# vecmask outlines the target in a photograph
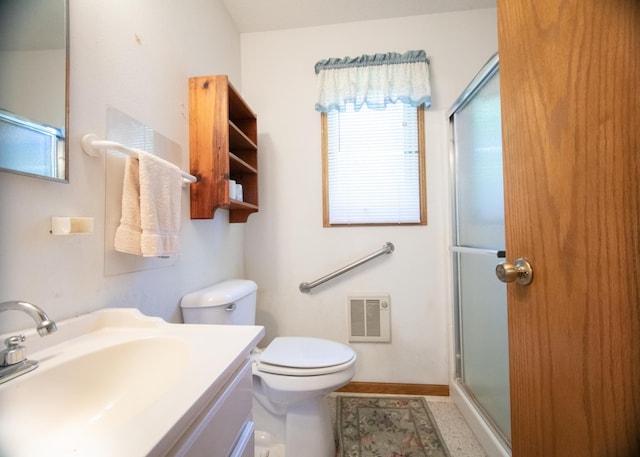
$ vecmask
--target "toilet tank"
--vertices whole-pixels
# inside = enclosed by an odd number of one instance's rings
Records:
[[[184,323],[191,324],[255,325],[256,300],[257,284],[249,280],[234,279],[225,281],[217,284],[188,294],[183,297],[180,302]]]

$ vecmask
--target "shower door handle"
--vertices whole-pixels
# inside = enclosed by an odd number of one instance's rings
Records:
[[[533,270],[531,264],[524,258],[518,258],[513,265],[507,262],[505,262],[497,265],[495,270],[497,278],[501,281],[507,283],[514,281],[523,286],[529,285],[532,281],[533,277]]]

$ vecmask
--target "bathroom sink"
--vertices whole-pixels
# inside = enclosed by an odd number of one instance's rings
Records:
[[[197,416],[199,403],[215,395],[217,379],[223,382],[226,373],[235,370],[248,354],[248,349],[262,333],[259,327],[244,327],[204,326],[169,324],[157,318],[149,318],[134,310],[119,310],[109,309],[61,323],[56,336],[39,339],[27,337],[28,357],[39,362],[37,369],[0,385],[0,457],[43,455],[124,456],[160,455]],[[211,348],[226,348],[222,352]],[[52,345],[45,348],[48,339]]]
[[[22,382],[8,383],[0,393],[0,404],[2,408],[2,428],[14,436],[24,434],[24,440],[51,435],[45,440],[69,441],[68,433],[81,436],[85,439],[103,430],[123,424],[127,418],[143,409],[156,400],[173,384],[178,381],[180,371],[184,369],[186,346],[177,339],[161,338],[146,338],[121,343],[65,361],[50,368],[42,367]],[[176,363],[167,364],[167,360],[175,360]]]

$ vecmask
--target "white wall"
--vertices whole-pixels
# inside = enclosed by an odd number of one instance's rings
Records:
[[[220,0],[71,1],[70,184],[62,184],[0,172],[0,301],[22,298],[42,306],[56,320],[110,306],[136,306],[146,313],[179,322],[179,298],[185,293],[226,278],[246,276],[260,283],[259,322],[268,326],[268,335],[312,335],[347,342],[346,295],[361,292],[389,292],[392,300],[392,344],[353,344],[359,356],[357,381],[447,383],[447,336],[449,294],[446,109],[497,47],[495,9],[264,33],[239,35]],[[105,135],[107,104],[127,113],[182,146],[183,168],[188,169],[188,76],[227,73],[258,115],[260,135],[260,212],[249,217],[249,223],[227,225],[226,212],[218,210],[213,221],[190,221],[187,190],[183,195],[182,253],[173,267],[104,277],[105,160],[90,158],[80,150],[80,137],[87,132]],[[315,91],[314,62],[327,57],[404,50],[424,48],[431,59],[433,105],[427,115],[428,227],[322,228],[319,114],[313,110]],[[310,281],[381,247],[386,240],[396,244],[396,251],[305,295],[297,291],[299,282]],[[48,233],[50,216],[90,216],[96,219],[96,233],[86,236],[54,237]],[[0,333],[32,325],[20,312],[0,313]]]
[[[167,0],[70,1],[71,42],[70,123],[70,184],[63,184],[0,172],[0,300],[23,299],[41,306],[56,320],[104,307],[117,306],[137,307],[147,314],[159,316],[171,321],[180,321],[179,299],[185,293],[223,279],[243,275],[243,225],[227,225],[227,212],[218,210],[214,221],[191,221],[189,217],[189,190],[183,194],[181,254],[173,267],[108,277],[104,276],[105,163],[103,158],[89,158],[80,149],[80,137],[90,131],[101,137],[105,136],[107,104],[112,106],[149,126],[182,147],[182,167],[188,170],[188,76],[227,73],[234,80],[240,79],[240,37],[221,0],[185,0],[178,2]],[[96,229],[94,235],[59,237],[49,235],[50,216],[94,216]],[[0,313],[0,332],[31,326],[31,321],[16,312]]]
[[[251,216],[245,230],[245,249],[247,276],[259,283],[258,322],[267,326],[267,338],[282,335],[307,335],[347,342],[347,294],[388,292],[391,296],[392,344],[352,343],[359,356],[355,381],[447,384],[450,313],[448,158],[446,110],[497,48],[496,9],[483,10],[260,33],[242,34],[242,94],[258,115],[259,137],[260,212]],[[428,225],[419,227],[322,228],[320,117],[314,110],[316,82],[313,65],[320,59],[393,51],[401,52],[423,48],[430,58],[433,104],[426,116]],[[386,240],[395,243],[395,251],[314,290],[308,296],[298,292],[298,283],[316,279],[381,247]]]

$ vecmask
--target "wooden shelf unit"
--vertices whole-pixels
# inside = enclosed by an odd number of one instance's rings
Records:
[[[217,208],[229,209],[229,222],[246,222],[250,214],[258,211],[257,116],[249,107],[225,75],[190,77],[189,82],[190,167],[191,173],[200,180],[191,185],[191,219],[212,219]],[[243,186],[243,201],[229,199],[229,180],[234,180]]]

